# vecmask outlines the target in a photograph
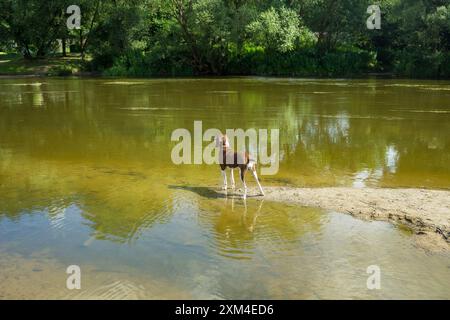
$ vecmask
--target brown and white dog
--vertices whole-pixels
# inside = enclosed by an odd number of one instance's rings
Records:
[[[216,136],[216,146],[219,147],[219,162],[223,179],[223,190],[227,190],[227,185],[226,168],[229,167],[231,171],[230,181],[233,189],[235,186],[234,175],[233,171],[236,167],[240,169],[240,178],[243,184],[244,189],[244,193],[243,198],[246,198],[247,194],[247,186],[245,182],[245,173],[249,170],[252,174],[256,181],[260,191],[260,194],[264,196],[264,192],[259,181],[256,171],[256,160],[251,158],[248,152],[235,152],[230,149],[229,141],[226,135],[222,135],[220,136]]]

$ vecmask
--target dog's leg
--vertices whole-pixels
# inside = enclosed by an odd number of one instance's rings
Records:
[[[221,171],[223,179],[223,185],[222,190],[227,190],[227,184],[226,169],[222,170]]]
[[[254,170],[251,170],[251,172],[256,181],[260,191],[261,195],[265,196],[263,195],[265,195],[261,185],[258,178],[256,171],[256,169],[252,169]]]
[[[235,186],[234,173],[234,169],[232,168],[230,168],[230,172],[231,170],[230,175],[231,175],[230,178],[231,186],[234,190]]]
[[[250,226],[248,228],[249,231],[252,232],[254,231],[254,228],[256,224],[257,219],[260,214],[264,200],[261,200],[257,210],[252,220],[252,222]]]
[[[243,215],[241,217],[241,221],[242,225],[246,226],[247,212],[248,212],[246,198],[243,198],[244,210]]]
[[[247,195],[247,187],[245,181],[245,175],[246,169],[240,168],[240,177],[243,184],[244,190],[243,198],[246,199]]]

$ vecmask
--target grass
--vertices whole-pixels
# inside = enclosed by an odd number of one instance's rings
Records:
[[[14,53],[10,53],[0,52],[0,75],[25,75],[66,76],[79,73],[82,69],[84,62],[79,55],[68,55],[67,57],[57,56],[48,57],[43,59],[34,59],[30,60],[24,59],[21,55]]]

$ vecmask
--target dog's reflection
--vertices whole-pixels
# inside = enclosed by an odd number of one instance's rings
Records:
[[[261,212],[264,203],[264,199],[259,200],[257,205],[256,210],[251,210],[251,208],[249,212],[249,207],[247,202],[247,198],[243,198],[232,195],[228,196],[227,192],[225,195],[225,206],[231,205],[231,211],[234,212],[239,211],[239,206],[238,204],[242,203],[243,205],[242,215],[240,217],[241,223],[249,232],[253,232],[255,228],[257,219]]]
[[[256,226],[256,222],[261,213],[264,201],[265,200],[257,196],[249,196],[244,199],[238,190],[217,190],[211,187],[205,187],[182,185],[169,185],[170,189],[184,190],[196,193],[201,199],[198,204],[202,212],[207,214],[201,215],[205,221],[207,220],[214,225],[215,230],[217,234],[225,235],[226,238],[247,241],[251,238]]]

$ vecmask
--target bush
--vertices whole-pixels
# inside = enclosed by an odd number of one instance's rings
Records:
[[[104,69],[103,74],[109,76],[145,77],[154,76],[184,76],[193,75],[193,70],[183,57],[182,59],[176,55],[170,55],[170,58],[163,54],[154,50],[150,52],[144,53],[142,51],[134,49],[130,49],[122,56],[115,59],[111,67]]]
[[[394,66],[394,70],[397,74],[408,77],[423,78],[439,78],[446,79],[450,78],[450,54],[438,52],[433,54],[424,54],[423,52],[409,51],[402,51],[396,58],[396,62]]]
[[[73,74],[73,69],[71,66],[67,65],[63,66],[55,66],[49,69],[47,73],[48,76],[69,76]]]
[[[230,63],[228,71],[232,74],[245,74],[262,75],[285,76],[346,76],[359,74],[370,71],[376,66],[376,57],[374,53],[358,49],[343,49],[331,52],[321,55],[313,48],[305,48],[286,53],[274,52],[265,52],[261,47],[247,47],[240,56],[235,57]]]
[[[107,69],[113,66],[115,59],[114,55],[112,53],[108,52],[102,52],[104,53],[95,54],[90,62],[88,63],[87,68],[92,71],[98,71],[102,72]]]
[[[347,76],[356,75],[373,70],[376,66],[376,55],[372,52],[350,47],[337,50],[320,55],[315,48],[303,48],[288,52],[268,51],[261,47],[247,44],[243,48],[239,54],[235,47],[229,47],[228,58],[222,74],[235,75],[293,76]],[[174,49],[164,50],[157,47],[146,53],[138,49],[130,49],[124,54],[114,59],[111,55],[100,55],[94,58],[91,64],[105,75],[112,76],[142,77],[157,76],[189,76],[195,73],[184,52],[178,52]]]
[[[374,53],[359,49],[351,49],[349,50],[339,50],[334,52],[326,53],[321,60],[322,72],[326,75],[335,76],[337,75],[342,76],[346,76],[364,73],[371,71],[376,65],[376,56]]]

